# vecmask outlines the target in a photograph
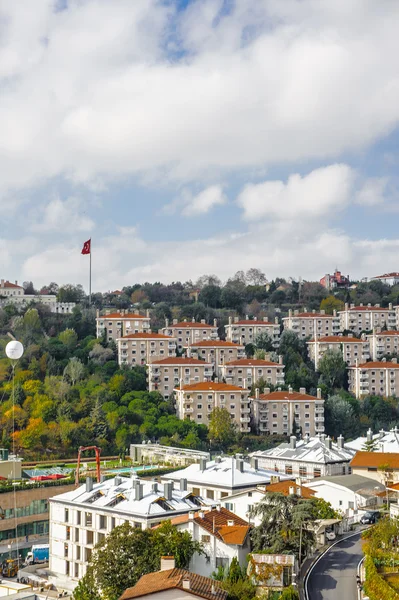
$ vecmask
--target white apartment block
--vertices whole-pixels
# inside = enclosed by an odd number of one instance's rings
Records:
[[[284,366],[282,363],[282,357],[279,357],[279,363],[277,363],[261,359],[242,359],[219,365],[219,372],[226,383],[240,387],[244,389],[248,389],[259,380],[262,379],[268,384],[275,386],[284,385]]]
[[[154,361],[169,357],[175,357],[177,344],[176,339],[156,333],[142,332],[129,334],[121,338],[117,338],[118,360],[118,365],[127,365],[132,367],[138,365],[145,365]]]
[[[391,272],[393,273],[389,273],[382,275],[373,277],[368,280],[371,281],[379,281],[384,284],[392,286],[397,285],[399,284],[399,273],[397,272]]]
[[[244,490],[250,490],[260,485],[264,486],[275,481],[275,471],[259,468],[257,460],[245,461],[238,454],[235,458],[230,456],[226,457],[217,457],[211,462],[201,459],[199,464],[192,464],[184,469],[169,474],[165,477],[161,476],[161,480],[174,481],[178,489],[182,479],[187,480],[187,489],[196,497],[198,496],[207,501],[219,501],[226,497]],[[287,476],[281,475],[281,479],[291,479]]]
[[[178,387],[183,387],[192,384],[211,381],[213,374],[213,369],[212,364],[193,358],[175,357],[160,359],[147,364],[148,372],[148,385],[149,391],[157,391],[162,394],[167,399],[174,389]]]
[[[374,329],[372,334],[364,334],[362,337],[369,343],[370,349],[370,355],[373,361],[379,360],[386,355],[399,355],[399,331],[394,330],[390,330],[383,331]]]
[[[215,319],[212,327],[203,320],[199,323],[194,320],[190,321],[184,320],[179,322],[175,318],[170,326],[168,319],[165,320],[165,321],[165,327],[159,330],[160,333],[177,339],[178,348],[181,353],[184,347],[192,346],[201,341],[206,340],[219,340],[217,322]]]
[[[12,283],[7,280],[2,279],[0,283],[0,306],[5,306],[9,304],[13,304],[20,308],[25,308],[32,303],[39,303],[48,307],[52,313],[65,314],[71,314],[77,303],[71,302],[57,302],[57,296],[52,294],[25,294],[24,288],[17,283],[19,282]]]
[[[327,350],[331,350],[341,352],[343,359],[348,365],[353,365],[358,358],[361,362],[367,361],[370,357],[370,345],[368,339],[360,339],[350,335],[347,336],[339,335],[337,336],[331,336],[317,337],[307,342],[309,356],[314,363],[316,371],[321,360]]]
[[[312,312],[307,312],[306,309],[302,313],[297,310],[293,311],[290,308],[288,316],[282,319],[283,322],[284,330],[290,330],[295,332],[298,336],[302,338],[320,336],[318,337],[334,335],[339,332],[339,318],[336,313],[336,311],[334,311],[333,315],[327,315],[323,310],[317,313],[314,309]]]
[[[164,521],[211,504],[187,490],[187,481],[179,481],[175,490],[172,482],[165,481],[162,485],[154,481],[141,480],[134,476],[131,478],[117,477],[96,484],[89,478],[83,486],[50,499],[50,529],[49,533],[50,555],[50,571],[61,579],[72,579],[73,587],[84,575],[95,545],[116,527],[128,522],[134,527],[146,528],[155,526]]]
[[[126,310],[111,313],[109,310],[106,310],[104,315],[101,316],[99,311],[97,311],[96,321],[97,333],[97,338],[101,338],[105,330],[106,334],[106,339],[109,341],[124,337],[126,334],[134,333],[151,332],[149,311],[148,310],[146,316],[134,313],[130,313]]]
[[[298,440],[292,435],[289,443],[283,443],[276,447],[269,450],[253,452],[251,456],[258,459],[259,468],[271,469],[277,474],[283,474],[287,477],[298,479],[304,482],[329,475],[345,475],[351,473],[350,462],[355,454],[353,450],[346,449],[344,445],[344,438],[339,436],[336,444],[323,434],[312,437],[305,435],[303,440]]]
[[[255,342],[258,335],[263,333],[267,333],[272,341],[274,346],[277,347],[280,339],[280,326],[277,316],[274,323],[268,321],[266,317],[263,320],[251,319],[246,315],[245,319],[241,320],[237,317],[233,319],[229,316],[229,323],[225,326],[226,340],[230,341],[237,344],[242,344],[244,345]]]
[[[219,376],[221,375],[218,373],[219,365],[245,357],[245,350],[244,346],[229,341],[215,340],[206,340],[193,344],[190,348],[191,355],[213,365],[214,371]]]
[[[302,387],[298,393],[290,387],[288,391],[280,391],[270,392],[270,389],[265,389],[265,394],[259,394],[259,390],[256,390],[256,396],[250,398],[252,407],[253,418],[254,424],[260,434],[271,435],[290,435],[295,420],[296,428],[301,430],[304,434],[314,436],[319,433],[324,433],[324,400],[321,396],[321,390],[318,388],[317,397],[306,394],[306,389]]]
[[[383,308],[377,303],[374,307],[370,304],[366,305],[360,304],[357,306],[346,303],[344,311],[339,311],[340,331],[348,330],[358,335],[365,331],[371,331],[375,328],[385,328],[391,330],[396,328],[396,312],[391,303],[387,308]]]
[[[393,396],[399,396],[399,365],[394,357],[391,362],[385,360],[368,362],[360,364],[358,363],[348,368],[349,386],[349,391],[354,394],[357,398],[368,395],[379,395],[388,397]]]
[[[239,387],[233,385],[222,383],[209,381],[209,382],[203,381],[175,389],[176,399],[177,413],[180,419],[189,419],[199,424],[209,425],[209,416],[215,408],[225,408],[229,413],[231,418],[237,425],[240,432],[246,433],[250,431],[250,407],[248,393]]]

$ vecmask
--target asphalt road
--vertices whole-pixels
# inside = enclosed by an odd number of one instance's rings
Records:
[[[360,533],[352,537],[343,540],[331,547],[328,551],[316,564],[310,574],[307,582],[308,600],[357,600],[358,596],[356,582],[357,566],[363,555],[361,547]]]

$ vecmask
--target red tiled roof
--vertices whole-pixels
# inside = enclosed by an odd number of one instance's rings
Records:
[[[226,591],[222,590],[218,581],[181,569],[173,569],[146,574],[141,577],[134,587],[128,588],[122,595],[119,600],[128,600],[138,598],[172,589],[184,590],[188,594],[209,600],[226,600],[228,595]],[[189,580],[189,590],[183,587],[183,580]]]
[[[294,314],[293,313],[292,318],[298,318],[296,317],[305,318],[327,318],[331,319],[334,317],[331,315],[319,313],[307,312],[301,312],[303,313]],[[290,317],[286,317],[284,318],[288,318]]]
[[[393,273],[389,273],[382,275],[373,277],[373,279],[385,278],[394,277],[399,277],[399,273],[397,272],[391,272]]]
[[[397,369],[399,368],[399,364],[386,361],[387,362],[379,361],[373,361],[364,363],[358,365],[358,368],[365,369]],[[356,365],[351,365],[350,369],[351,368],[356,368]]]
[[[360,312],[361,311],[385,311],[385,312],[389,310],[388,308],[377,307],[373,306],[354,306],[356,307],[349,308],[348,311]],[[344,312],[346,311],[341,311]]]
[[[289,400],[308,401],[322,400],[315,397],[307,394],[303,394],[295,391],[291,392],[287,391],[276,391],[268,394],[260,394],[259,399],[266,401],[276,401],[281,400],[285,401]]]
[[[272,366],[277,366],[282,367],[284,366],[279,363],[277,363],[265,360],[259,359],[244,359],[244,358],[225,363],[225,367],[232,366],[265,366],[263,367]]]
[[[170,357],[155,361],[150,364],[155,365],[195,365],[210,366],[210,363],[197,359],[193,358],[177,357]]]
[[[350,463],[350,467],[361,468],[379,468],[383,466],[394,469],[399,469],[399,453],[370,452],[364,451],[358,451],[353,458]]]
[[[391,331],[382,331],[378,333],[376,333],[376,336],[399,336],[399,331],[393,330],[389,330]],[[370,333],[369,335],[371,335]]]
[[[358,338],[346,336],[325,336],[317,339],[318,342],[331,343],[362,343],[362,340]],[[311,342],[315,342],[315,338],[309,341]]]
[[[127,320],[134,319],[144,319],[149,320],[149,317],[144,316],[139,314],[131,313],[126,313],[124,314],[117,312],[113,313],[107,314],[96,318],[99,320],[116,319],[120,320],[129,319]]]
[[[230,384],[213,382],[200,382],[193,384],[186,385],[181,388],[185,391],[219,391],[223,392],[234,391],[239,391],[243,393],[246,391],[241,388]]]
[[[203,517],[200,516],[200,512],[195,512],[194,521],[204,529],[225,543],[233,545],[243,545],[250,529],[249,523],[235,514],[225,508],[221,507],[218,511],[217,509],[203,512]],[[187,514],[171,520],[172,525],[176,525],[188,522],[190,518]],[[228,524],[232,521],[234,524]]]
[[[7,288],[14,288],[23,289],[23,287],[16,284],[12,283],[7,280],[8,281],[5,281],[2,287]]]
[[[175,338],[161,334],[157,333],[142,332],[140,333],[136,333],[128,334],[118,339],[123,339],[121,340],[128,339],[161,339],[174,340]]]
[[[274,325],[276,324],[271,322],[260,320],[252,320],[248,319],[248,320],[243,319],[245,320],[240,320],[236,322],[233,322],[232,325],[244,325],[263,326],[269,326]]]
[[[165,329],[174,328],[178,328],[182,329],[187,328],[213,328],[215,327],[205,323],[201,323],[189,321],[184,321],[174,324],[169,324],[167,328]]]
[[[204,340],[191,344],[190,348],[205,347],[231,347],[244,348],[244,346],[229,341],[217,340]]]
[[[297,485],[294,481],[287,480],[285,481],[281,481],[277,483],[266,485],[266,492],[281,493],[286,496],[290,496],[290,488],[294,488],[296,494],[299,487],[300,491],[300,494],[302,498],[309,499],[314,497],[316,492],[310,488],[301,485]]]

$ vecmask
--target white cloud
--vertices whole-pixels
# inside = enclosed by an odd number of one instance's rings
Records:
[[[210,212],[213,208],[227,203],[227,197],[223,192],[222,185],[213,185],[206,188],[194,196],[190,190],[183,190],[180,196],[168,204],[163,207],[162,212],[165,214],[174,214],[180,211],[183,216],[190,217],[204,215]]]
[[[355,178],[355,174],[351,168],[343,164],[337,164],[317,169],[302,178],[299,174],[292,174],[285,183],[281,181],[267,181],[257,184],[250,184],[244,187],[237,199],[238,205],[244,209],[244,218],[250,221],[264,218],[285,220],[298,219],[319,218],[323,215],[342,209],[350,202],[352,188]]]
[[[371,178],[366,181],[361,189],[357,192],[356,197],[356,203],[360,205],[367,206],[373,206],[379,204],[383,204],[386,199],[386,196],[388,184],[388,177],[381,177],[379,178]]]
[[[94,221],[85,214],[85,210],[82,202],[79,198],[71,197],[63,201],[59,198],[55,198],[48,203],[43,209],[42,217],[39,222],[35,223],[31,226],[32,231],[45,232],[53,231],[64,232],[68,229],[70,231],[91,231],[94,227]]]

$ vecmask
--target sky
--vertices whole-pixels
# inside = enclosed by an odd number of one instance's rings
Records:
[[[0,236],[1,278],[33,282],[37,288],[51,281],[88,284],[89,258],[80,254],[84,240],[92,239],[93,291],[108,291],[139,282],[196,280],[202,274],[217,274],[224,282],[237,271],[260,268],[270,280],[277,276],[316,280],[337,268],[355,279],[399,270],[399,182],[398,178],[399,150],[399,2],[393,0],[75,0],[0,0]]]

